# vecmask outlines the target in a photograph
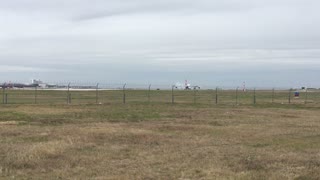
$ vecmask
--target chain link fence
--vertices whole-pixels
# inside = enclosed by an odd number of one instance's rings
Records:
[[[245,90],[237,88],[209,88],[205,89],[193,88],[187,90],[183,88],[172,85],[170,86],[146,84],[142,85],[132,84],[106,84],[96,83],[92,84],[66,83],[58,83],[44,87],[37,86],[31,87],[16,87],[3,84],[1,87],[0,103],[5,104],[108,104],[121,103],[125,104],[130,103],[169,103],[173,104],[177,103],[210,104],[235,105],[250,104],[301,104],[320,103],[320,89],[261,89],[249,88]]]

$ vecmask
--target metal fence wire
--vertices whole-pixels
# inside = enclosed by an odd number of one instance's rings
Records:
[[[1,90],[0,102],[3,104],[107,104],[120,103],[124,104],[131,103],[168,103],[175,104],[179,103],[200,104],[221,104],[225,105],[260,104],[303,104],[320,103],[320,90],[308,88],[304,89],[266,89],[262,89],[251,88],[244,90],[238,88],[214,88],[202,89],[196,88],[186,89],[174,86],[155,85],[149,84],[145,85],[115,84],[105,84],[97,83],[93,84],[62,83],[45,87],[36,86],[32,87],[16,87],[3,84]]]

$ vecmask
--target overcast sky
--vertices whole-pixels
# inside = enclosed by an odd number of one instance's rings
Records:
[[[306,86],[320,87],[320,0],[315,0],[0,0],[0,81],[16,81],[27,82],[32,78],[39,78],[45,81],[78,81],[85,82],[90,81],[108,83],[139,83],[170,84],[188,79],[192,84],[202,84],[216,86],[240,86],[244,80],[251,87],[293,87]]]

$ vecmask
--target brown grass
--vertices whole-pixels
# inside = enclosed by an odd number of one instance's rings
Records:
[[[276,108],[244,106],[229,107],[200,105],[138,104],[129,105],[114,105],[34,106],[29,105],[11,106],[3,106],[0,110],[0,178],[37,179],[172,179],[320,179],[320,112],[317,107],[310,108],[295,106],[285,106]]]

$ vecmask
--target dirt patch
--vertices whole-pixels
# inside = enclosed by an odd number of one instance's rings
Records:
[[[23,121],[1,121],[0,124],[0,126],[6,126],[15,125],[24,124],[27,122]]]

